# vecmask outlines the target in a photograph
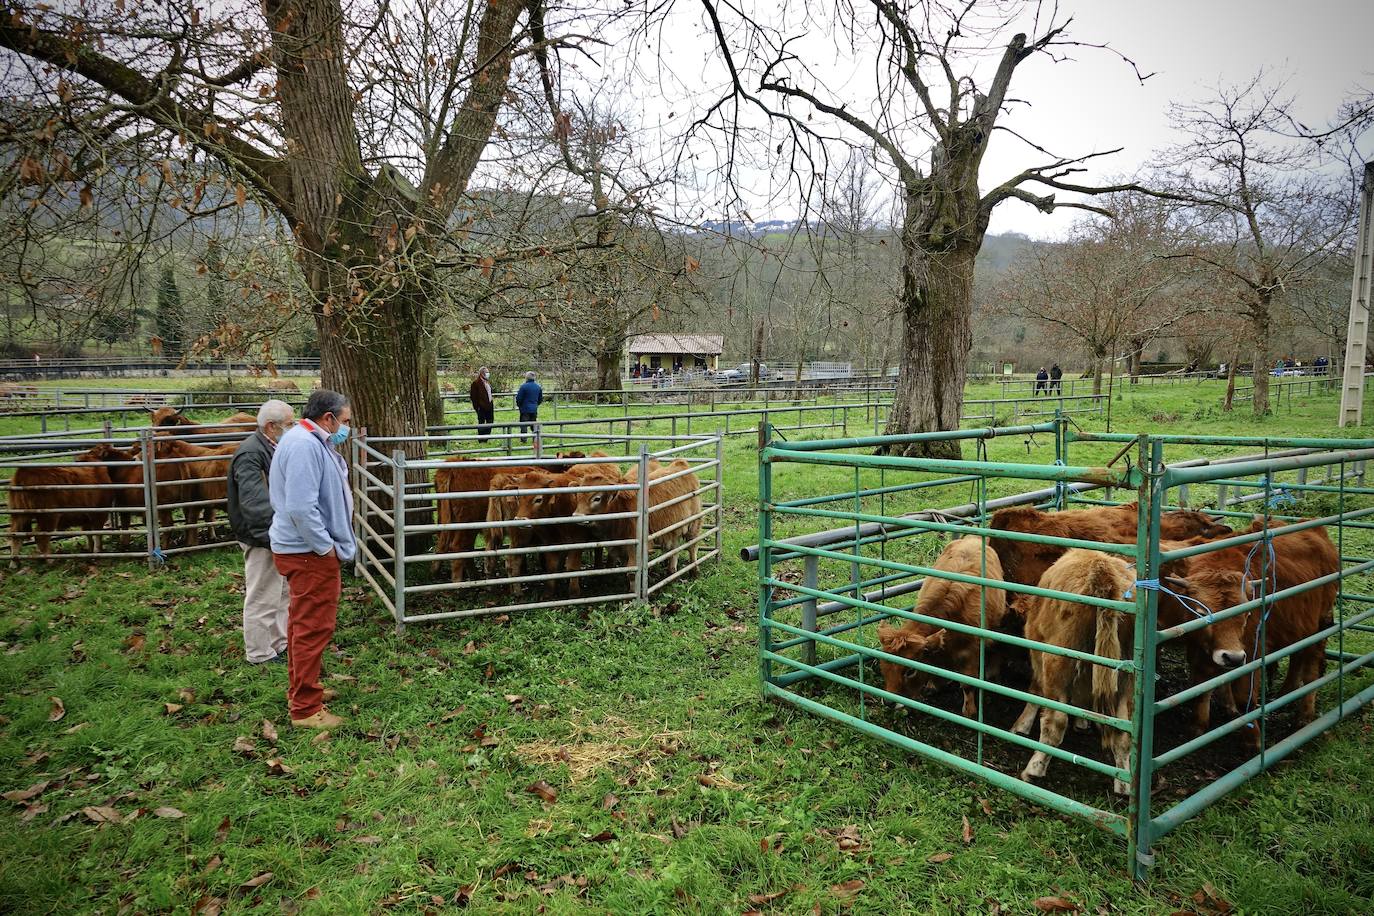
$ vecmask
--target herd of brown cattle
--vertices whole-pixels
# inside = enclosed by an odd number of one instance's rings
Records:
[[[1041,643],[1115,659],[1132,659],[1134,624],[1132,616],[1085,603],[1007,591],[930,576],[922,586],[917,610],[925,616],[1017,634]],[[1119,555],[993,536],[986,551],[981,537],[953,540],[936,560],[935,569],[1105,599],[1122,600],[1135,586],[1135,562]],[[1261,596],[1260,571],[1270,563],[1249,543],[1165,563],[1158,603],[1158,622],[1161,630],[1213,614]],[[1031,694],[1129,721],[1134,705],[1130,673],[1048,652],[1030,651]],[[1137,505],[1130,505],[1048,513],[1028,507],[1007,508],[992,515],[991,529],[1116,544],[1136,543]],[[1183,639],[1191,684],[1202,683],[1257,656],[1261,612],[1256,610],[1193,629]],[[879,626],[880,646],[890,654],[975,677],[979,667],[978,637],[908,619],[901,627]],[[1273,558],[1267,595],[1340,572],[1340,556],[1324,528],[1316,527],[1272,537]],[[1265,622],[1265,652],[1269,655],[1331,626],[1339,582],[1333,581],[1273,602]],[[1162,551],[1234,536],[1238,533],[1202,512],[1181,509],[1162,516]],[[1070,717],[1058,710],[1028,702],[1011,731],[1029,737],[1039,714],[1040,742],[1058,748]],[[1280,695],[1297,690],[1323,676],[1326,640],[1319,640],[1292,655]],[[887,691],[918,699],[933,688],[931,676],[886,660],[880,663]],[[1220,711],[1233,718],[1260,702],[1257,678],[1240,677],[1215,692]],[[1129,765],[1130,735],[1115,728],[1102,727],[1102,743],[1123,770]],[[991,679],[1017,649],[989,639],[984,657],[985,675]],[[1199,735],[1210,728],[1212,694],[1200,695],[1193,708],[1193,727]],[[1028,781],[1045,776],[1050,756],[1037,750],[1020,775]],[[1310,691],[1295,703],[1299,725],[1315,716],[1316,691]],[[975,711],[973,687],[964,686],[963,715],[972,717]],[[1240,729],[1247,746],[1257,746],[1257,729]],[[1248,532],[1264,530],[1263,518],[1256,517]],[[1113,787],[1123,793],[1127,787],[1118,780]]]
[[[40,555],[51,560],[51,538],[60,531],[86,532],[88,553],[102,552],[102,532],[107,526],[120,537],[121,549],[127,548],[129,523],[145,506],[142,446],[137,443],[129,450],[101,444],[74,458],[74,466],[35,465],[18,468],[11,479],[9,494],[11,566],[16,562],[22,541],[32,532]],[[197,546],[201,528],[214,524],[217,505],[225,499],[228,462],[238,443],[201,444],[174,437],[176,429],[196,425],[174,408],[165,406],[152,411],[150,423],[159,433],[154,442],[156,500],[159,506],[194,503],[183,507],[186,545]],[[242,436],[256,424],[256,416],[237,412],[220,422],[226,425],[187,429],[186,434],[198,436],[210,434]],[[158,525],[165,530],[174,526],[174,510],[163,508],[158,511]]]
[[[638,527],[639,490],[638,464],[625,471],[606,454],[594,451],[591,456],[605,461],[527,466],[491,466],[488,462],[457,456],[447,459],[453,466],[439,469],[434,477],[441,525],[473,525],[440,530],[437,547],[439,554],[465,554],[450,559],[450,578],[456,583],[471,578],[477,536],[483,534],[486,551],[508,550],[504,566],[505,577],[496,580],[521,593],[523,576],[542,573],[555,588],[566,582],[569,595],[580,596],[584,554],[591,556],[591,565],[633,575]],[[702,523],[699,479],[684,458],[665,466],[650,460],[647,515],[649,548],[667,552],[688,545],[665,560],[670,573],[676,572],[682,551],[695,565]],[[486,572],[488,579],[498,577],[497,553],[487,555]],[[562,459],[587,458],[580,451],[559,454]]]

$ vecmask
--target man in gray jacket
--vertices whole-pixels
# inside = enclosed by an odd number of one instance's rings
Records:
[[[324,707],[329,697],[320,683],[321,659],[335,632],[341,588],[341,565],[354,559],[356,546],[352,530],[352,496],[348,486],[346,463],[337,450],[348,439],[351,410],[347,397],[331,390],[316,390],[310,395],[299,423],[281,438],[273,455],[268,484],[273,512],[269,538],[276,567],[288,581],[288,703],[291,720],[295,727],[324,729],[338,727],[343,721]]]
[[[257,430],[240,444],[230,463],[227,479],[227,509],[232,530],[244,554],[245,566],[245,594],[243,612],[243,631],[246,659],[251,664],[286,663],[288,595],[287,583],[274,564],[268,532],[273,518],[268,482],[270,465],[277,441],[295,422],[293,407],[283,401],[274,399],[264,403],[257,414]]]

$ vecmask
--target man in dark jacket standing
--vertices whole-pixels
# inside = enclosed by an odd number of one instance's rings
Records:
[[[1038,397],[1043,392],[1048,396],[1048,388],[1047,390],[1049,376],[1045,368],[1042,365],[1035,376],[1035,383],[1033,393],[1033,397]]]
[[[1062,396],[1062,370],[1058,363],[1054,363],[1051,368],[1049,376],[1050,380],[1049,393],[1052,394],[1056,392]]]
[[[470,387],[470,400],[475,411],[478,425],[478,441],[485,442],[491,430],[494,419],[494,407],[488,367],[483,366],[479,370]]]
[[[535,374],[532,370],[525,374],[525,380],[518,390],[516,396],[516,404],[519,411],[520,427],[523,442],[527,441],[526,434],[531,428],[530,424],[537,421],[537,410],[542,401],[542,388],[535,380]]]
[[[275,566],[268,533],[273,519],[268,480],[271,461],[277,442],[286,429],[294,425],[294,410],[288,403],[275,399],[264,402],[257,415],[257,430],[240,444],[231,460],[227,477],[227,509],[232,529],[245,556],[245,594],[243,612],[243,630],[246,658],[250,664],[286,662],[287,626],[289,595],[287,583]]]

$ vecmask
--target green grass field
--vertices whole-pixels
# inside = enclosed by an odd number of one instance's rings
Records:
[[[1374,710],[1366,710],[1267,776],[1251,782],[1161,842],[1151,884],[1136,889],[1123,873],[1124,847],[1113,838],[894,748],[759,698],[755,569],[734,557],[756,539],[754,442],[746,435],[726,446],[725,557],[696,580],[667,589],[651,605],[554,611],[412,628],[398,637],[377,601],[349,579],[326,682],[343,693],[333,707],[350,721],[324,741],[288,728],[282,667],[250,668],[242,663],[240,561],[229,551],[198,555],[156,572],[136,563],[89,567],[66,564],[5,574],[0,590],[0,789],[24,795],[0,815],[0,912],[435,912],[464,905],[474,912],[741,913],[1020,913],[1071,907],[1090,913],[1368,913],[1374,890]],[[1292,399],[1265,420],[1220,411],[1220,383],[1126,391],[1112,409],[1117,431],[1334,436],[1335,396]],[[988,457],[1048,463],[1054,446],[1047,436],[992,439]],[[842,487],[853,479],[816,468],[787,476],[778,497]],[[1115,448],[1075,446],[1074,463],[1105,463]]]

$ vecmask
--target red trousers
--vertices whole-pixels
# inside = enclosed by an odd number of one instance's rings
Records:
[[[287,581],[289,593],[289,606],[287,626],[288,673],[288,702],[291,719],[301,719],[314,715],[322,709],[321,659],[335,632],[341,585],[340,563],[335,556],[319,556],[313,553],[289,554],[273,553],[274,561],[278,570]]]

